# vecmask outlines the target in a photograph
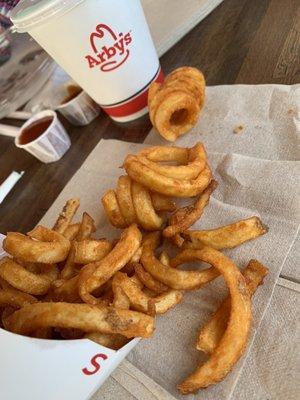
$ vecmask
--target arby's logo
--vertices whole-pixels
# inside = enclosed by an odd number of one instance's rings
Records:
[[[91,53],[85,56],[89,68],[100,68],[101,71],[108,72],[116,69],[126,62],[130,54],[129,46],[132,41],[131,31],[125,33],[121,32],[117,34],[107,25],[103,24],[98,24],[95,29],[95,31],[90,34],[90,39]]]
[[[101,369],[100,360],[107,360],[108,358],[107,354],[99,353],[93,356],[90,361],[92,367],[90,368],[85,367],[85,368],[82,369],[83,374],[87,375],[88,376],[96,374]]]

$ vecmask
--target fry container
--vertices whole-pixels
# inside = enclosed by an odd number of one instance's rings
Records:
[[[50,0],[46,1],[32,0],[22,0],[12,12],[11,19],[18,32],[28,32],[54,59],[103,109],[113,119],[120,122],[131,121],[147,113],[147,95],[149,86],[152,81],[162,81],[163,77],[158,58],[144,14],[139,0]]]
[[[11,333],[0,328],[1,361],[0,366],[0,375],[1,399],[18,400],[22,398],[33,400],[46,400],[61,399],[84,400],[89,399],[92,395],[138,342],[138,338],[133,339],[122,348],[117,351],[104,347],[87,339],[73,340],[55,340],[35,339]],[[0,234],[0,257],[2,258],[5,254],[2,247],[4,236]]]

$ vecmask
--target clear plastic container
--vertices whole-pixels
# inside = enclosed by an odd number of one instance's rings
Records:
[[[11,28],[0,34],[0,47],[8,44],[10,53],[6,60],[0,66],[0,118],[5,117],[22,106],[34,96],[48,80],[54,70],[56,64],[50,56],[27,34],[21,34],[14,32]]]

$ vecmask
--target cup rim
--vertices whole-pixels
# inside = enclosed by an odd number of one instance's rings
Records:
[[[46,136],[50,129],[55,124],[56,124],[58,119],[57,114],[54,110],[44,110],[37,113],[31,116],[20,128],[19,134],[15,137],[15,145],[20,148],[25,148],[35,143],[41,139],[42,138]],[[19,139],[21,135],[23,130],[34,122],[47,116],[52,116],[53,118],[50,124],[46,130],[39,136],[36,139],[24,144],[19,144]]]
[[[65,108],[65,107],[70,105],[74,102],[80,100],[80,97],[87,96],[88,96],[86,92],[81,88],[81,92],[76,96],[69,100],[69,101],[59,105],[54,108],[57,110],[59,110]]]

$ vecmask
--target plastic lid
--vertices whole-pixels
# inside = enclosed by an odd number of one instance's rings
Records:
[[[26,32],[38,25],[55,16],[61,15],[86,0],[21,0],[18,4],[12,11],[10,18],[18,32]]]

